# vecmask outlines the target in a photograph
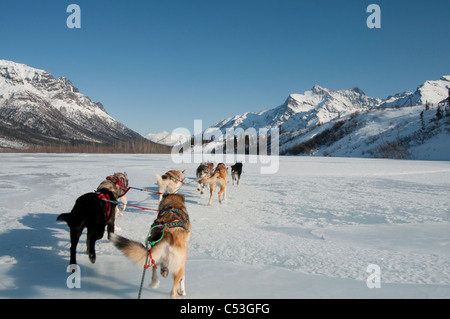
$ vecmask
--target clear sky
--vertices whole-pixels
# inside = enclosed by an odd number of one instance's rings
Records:
[[[10,60],[48,71],[56,77],[64,76],[95,102],[101,102],[111,116],[141,134],[185,127],[192,131],[194,119],[202,119],[204,128],[227,117],[246,112],[265,110],[281,105],[290,93],[302,93],[317,84],[334,90],[351,88],[357,86],[370,96],[382,98],[406,90],[413,90],[426,80],[435,80],[450,72],[450,0],[385,1],[341,0],[296,1],[292,0],[144,0],[69,0],[0,0],[0,59]],[[370,3],[378,4],[381,10],[381,29],[369,29],[365,23],[370,14],[365,11]],[[81,7],[81,29],[67,28],[67,6],[73,3]]]

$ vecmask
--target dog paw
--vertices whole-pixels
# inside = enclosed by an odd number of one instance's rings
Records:
[[[166,267],[162,267],[161,270],[161,276],[163,276],[165,278],[168,276],[169,272],[168,268]]]
[[[154,281],[153,281],[149,284],[149,288],[154,289],[158,288],[160,284],[160,281],[158,280]]]

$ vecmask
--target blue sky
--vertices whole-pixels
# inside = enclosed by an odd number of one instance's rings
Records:
[[[165,1],[43,0],[1,0],[0,5],[0,59],[10,60],[50,71],[55,77],[64,76],[95,102],[100,101],[111,116],[141,134],[184,127],[192,130],[194,119],[202,119],[204,128],[227,117],[246,112],[270,109],[283,103],[290,93],[302,93],[317,84],[334,90],[351,88],[357,86],[370,96],[382,98],[401,91],[413,90],[426,80],[434,80],[445,74],[450,74],[450,0],[407,1],[317,0],[313,1],[273,0],[202,0]],[[67,6],[73,2],[81,7],[81,29],[70,29],[66,26]],[[381,29],[368,29],[366,7],[373,2],[381,7]]]

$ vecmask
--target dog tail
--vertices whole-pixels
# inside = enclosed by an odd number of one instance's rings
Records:
[[[113,245],[124,253],[135,265],[139,267],[143,267],[146,261],[148,252],[144,245],[135,241],[130,240],[114,233],[111,233],[109,238]]]
[[[208,183],[212,182],[216,179],[217,179],[218,174],[214,174],[211,176],[209,176],[201,178],[198,182],[202,184],[204,183]]]
[[[71,213],[62,213],[64,214],[60,214],[57,218],[56,220],[59,221],[65,221],[67,222],[69,218],[70,214]]]
[[[210,182],[211,180],[212,182],[212,177],[206,177],[202,178],[200,181],[199,179],[199,183],[203,183],[201,184],[205,183],[206,184]]]

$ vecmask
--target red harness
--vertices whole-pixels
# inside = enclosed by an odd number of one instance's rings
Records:
[[[102,193],[98,193],[98,198],[104,201],[105,201],[106,205],[106,215],[105,220],[106,222],[109,218],[111,211],[111,200],[109,195],[107,194]]]
[[[126,188],[123,182],[116,176],[114,175],[106,177],[108,178],[105,179],[108,180],[112,182],[116,185],[118,185],[123,192],[124,193],[120,195],[119,198],[125,195],[130,189],[130,187]]]

